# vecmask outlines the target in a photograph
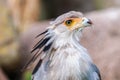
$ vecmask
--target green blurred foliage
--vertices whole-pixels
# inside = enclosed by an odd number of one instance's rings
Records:
[[[33,74],[29,71],[27,71],[23,74],[23,78],[25,79],[22,80],[31,80],[31,75]]]

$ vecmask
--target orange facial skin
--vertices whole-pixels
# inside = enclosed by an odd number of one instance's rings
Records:
[[[67,18],[64,22],[63,24],[69,29],[72,30],[70,29],[74,29],[73,28],[77,23],[81,23],[82,22],[82,18]]]

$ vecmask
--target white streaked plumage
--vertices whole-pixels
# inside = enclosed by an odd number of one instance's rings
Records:
[[[40,54],[41,57],[40,60],[36,66],[35,70],[34,68],[33,74],[32,76],[33,80],[101,80],[99,71],[95,65],[93,63],[87,51],[84,47],[82,47],[79,41],[81,37],[81,33],[84,28],[91,25],[91,21],[83,16],[80,12],[71,11],[69,12],[64,14],[59,17],[54,21],[52,22],[50,27],[48,27],[46,31],[39,35],[45,34],[43,35],[45,35],[43,39],[39,42],[37,44],[33,49],[32,52],[36,50],[41,48],[42,49],[40,53],[36,53],[36,54]],[[36,58],[38,57],[33,57]],[[42,56],[43,55],[45,56]]]

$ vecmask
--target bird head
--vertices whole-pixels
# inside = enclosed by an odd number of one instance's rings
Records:
[[[62,15],[57,18],[56,19],[56,20],[51,22],[51,26],[52,24],[51,28],[57,33],[55,34],[60,34],[66,32],[70,32],[68,33],[75,32],[79,31],[79,32],[83,30],[85,27],[89,26],[93,25],[92,24],[91,20],[83,16],[83,14],[79,12],[73,11],[71,11]]]
[[[38,35],[37,37],[39,37],[39,36],[44,34],[45,35],[35,46],[31,52],[36,51],[34,50],[39,49],[43,47],[44,45],[45,47],[43,50],[44,52],[48,50],[55,41],[57,42],[59,41],[63,41],[64,44],[64,41],[68,41],[65,39],[71,39],[69,38],[74,39],[78,41],[79,41],[79,39],[81,35],[82,34],[80,34],[83,29],[88,26],[92,25],[92,23],[90,19],[85,18],[81,12],[71,11],[70,12],[63,14],[58,17],[53,21],[51,22],[49,27],[43,32]]]

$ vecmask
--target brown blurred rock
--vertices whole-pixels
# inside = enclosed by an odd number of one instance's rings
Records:
[[[8,5],[7,3],[8,8],[10,11],[10,13],[13,19],[12,18],[15,27],[19,27],[21,31],[26,30],[29,24],[34,23],[32,22],[38,21],[41,10],[41,0],[30,0],[32,1],[26,0],[7,0]]]
[[[23,57],[21,53],[22,53],[22,50],[18,51],[20,46],[19,41],[19,37],[20,37],[19,33],[22,33],[26,28],[27,30],[27,25],[36,21],[39,19],[39,12],[41,11],[40,8],[40,0],[30,0],[32,1],[26,0],[0,0],[0,31],[0,66],[1,68],[10,80],[21,80],[22,73],[21,72],[21,68],[22,68],[24,63],[26,60]],[[1,78],[0,76],[0,80],[2,80]],[[24,59],[25,61],[23,61]]]
[[[17,77],[18,79],[18,74],[21,74],[16,72],[18,71],[16,70],[19,70],[20,62],[19,64],[20,60],[20,54],[18,52],[19,46],[19,42],[18,37],[20,36],[16,33],[18,33],[15,28],[12,24],[12,23],[11,19],[9,15],[9,11],[7,7],[6,6],[6,1],[4,0],[0,0],[0,67],[4,72],[9,79],[14,80],[13,77]],[[1,78],[0,76],[0,80],[2,80]]]
[[[102,80],[120,80],[120,68],[119,70],[120,64],[119,65],[120,57],[120,9],[107,9],[105,10],[92,12],[85,15],[92,20],[94,25],[93,26],[92,28],[86,28],[83,32],[82,42],[81,42],[88,50],[94,61],[99,68],[102,75]],[[28,51],[29,52],[33,46],[37,41],[37,39],[34,39],[37,34],[41,33],[48,24],[48,22],[39,22],[32,25],[32,26],[27,32],[23,34],[22,39],[21,38],[23,46],[25,46]],[[23,52],[25,51],[27,50],[23,50]],[[26,54],[25,52],[24,54]]]

